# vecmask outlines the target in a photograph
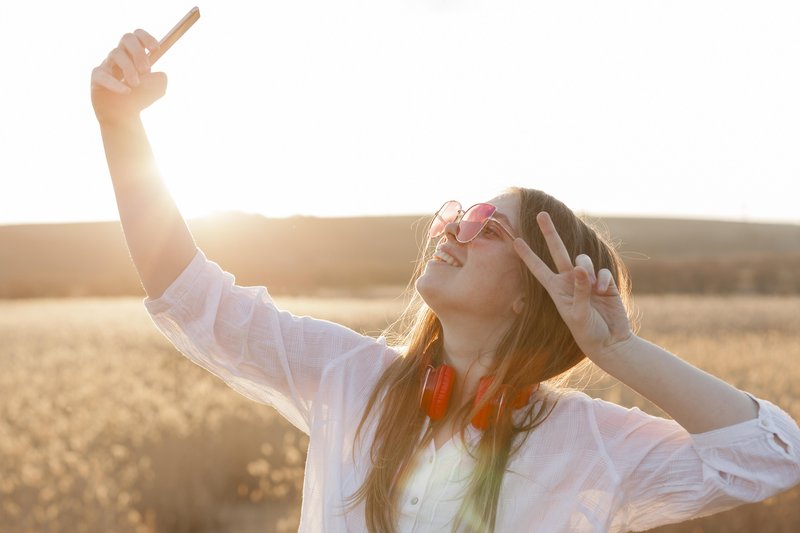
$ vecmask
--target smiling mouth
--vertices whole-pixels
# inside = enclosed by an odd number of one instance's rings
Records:
[[[436,250],[433,255],[433,259],[439,262],[443,262],[451,266],[455,267],[459,267],[463,266],[456,258],[447,253],[442,250]]]

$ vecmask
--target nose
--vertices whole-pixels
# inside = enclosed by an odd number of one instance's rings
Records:
[[[444,231],[444,235],[447,236],[448,234],[453,236],[455,238],[458,232],[459,228],[459,224],[457,221],[453,221],[446,224]]]

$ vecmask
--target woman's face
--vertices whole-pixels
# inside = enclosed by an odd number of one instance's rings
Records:
[[[516,306],[520,305],[523,297],[520,268],[521,260],[514,250],[512,238],[495,223],[491,219],[481,233],[469,243],[463,244],[455,240],[456,223],[448,224],[445,233],[439,238],[434,256],[426,265],[423,273],[416,282],[416,289],[431,309],[442,319],[448,316],[466,315],[472,318],[486,318],[489,323],[496,324],[498,319],[513,319]],[[514,194],[504,194],[487,201],[498,209],[494,215],[515,235],[519,235],[518,225],[519,197]]]

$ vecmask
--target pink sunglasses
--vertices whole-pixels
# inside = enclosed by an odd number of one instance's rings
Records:
[[[496,224],[506,232],[512,240],[516,238],[510,230],[494,216],[497,208],[489,203],[478,203],[463,211],[459,202],[455,201],[448,201],[436,212],[429,230],[429,235],[431,239],[441,236],[445,231],[445,227],[452,222],[458,222],[458,229],[455,236],[456,240],[461,243],[468,243],[477,237],[483,230],[490,220]]]

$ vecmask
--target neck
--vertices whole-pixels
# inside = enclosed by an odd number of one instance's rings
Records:
[[[480,379],[491,372],[497,346],[508,325],[501,323],[487,324],[483,319],[480,324],[461,319],[451,321],[440,318],[443,338],[442,351],[442,363],[454,368],[456,375],[454,393],[451,399],[451,405],[462,405],[466,402],[471,402],[474,397]]]

